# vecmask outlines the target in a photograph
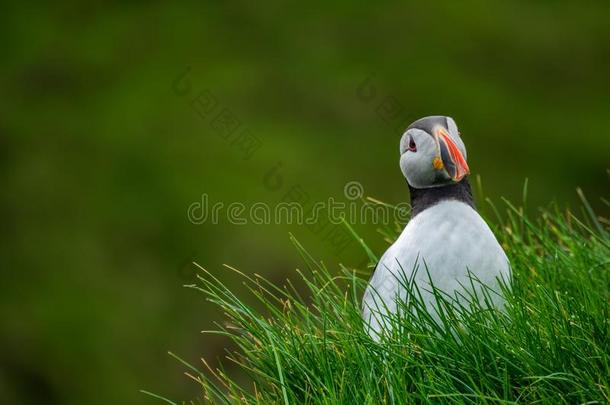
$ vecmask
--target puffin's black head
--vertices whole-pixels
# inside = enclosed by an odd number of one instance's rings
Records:
[[[456,123],[452,118],[443,116],[431,116],[417,120],[410,125],[403,135],[400,144],[400,163],[401,169],[410,186],[416,188],[428,188],[446,185],[461,181],[470,172],[466,160],[467,156],[465,146],[460,136]]]

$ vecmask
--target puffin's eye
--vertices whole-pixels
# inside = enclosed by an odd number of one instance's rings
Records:
[[[410,137],[409,142],[409,151],[416,152],[417,150],[416,144],[412,137]]]

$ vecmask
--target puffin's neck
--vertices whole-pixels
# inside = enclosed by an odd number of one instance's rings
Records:
[[[476,210],[476,208],[472,194],[471,187],[466,177],[464,179],[457,183],[439,187],[420,189],[414,188],[409,185],[412,211],[411,212],[411,219],[426,209],[431,207],[445,200],[455,200],[460,201],[470,206]]]

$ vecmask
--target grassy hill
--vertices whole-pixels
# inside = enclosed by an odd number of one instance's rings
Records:
[[[610,242],[607,230],[608,222],[593,215],[579,216],[556,209],[541,211],[533,220],[524,216],[523,211],[510,205],[507,213],[496,220],[495,230],[511,261],[514,279],[506,292],[507,306],[504,313],[490,309],[482,299],[456,307],[439,294],[441,322],[434,321],[418,301],[417,290],[410,291],[402,314],[391,318],[394,332],[377,343],[367,335],[360,314],[361,298],[368,270],[344,268],[337,274],[309,255],[299,242],[292,240],[305,261],[297,281],[306,285],[306,294],[300,293],[289,280],[279,285],[257,275],[247,275],[233,269],[249,287],[250,294],[236,293],[226,286],[217,272],[202,270],[196,287],[226,318],[207,334],[218,334],[229,339],[232,347],[220,365],[204,360],[191,365],[177,357],[186,367],[187,375],[200,385],[202,402],[268,404],[321,403],[397,404],[430,402],[461,403],[607,403],[610,398]],[[222,364],[237,364],[249,378],[235,380]]]

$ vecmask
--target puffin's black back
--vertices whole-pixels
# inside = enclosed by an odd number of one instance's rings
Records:
[[[471,188],[470,184],[467,178],[465,178],[457,183],[439,187],[420,189],[414,188],[409,185],[412,211],[411,212],[411,219],[426,209],[431,207],[445,200],[455,200],[463,202],[476,210]]]

